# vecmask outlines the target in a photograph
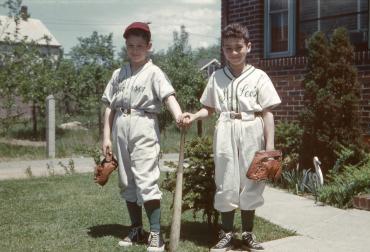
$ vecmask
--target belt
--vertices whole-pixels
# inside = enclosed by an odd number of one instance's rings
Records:
[[[236,113],[230,112],[230,119],[242,119],[242,114],[240,113]],[[255,118],[262,115],[262,112],[254,112]]]
[[[130,115],[128,114],[131,114],[131,109],[125,109],[121,108],[122,113]]]

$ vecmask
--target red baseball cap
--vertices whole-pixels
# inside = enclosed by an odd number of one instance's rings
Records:
[[[149,26],[145,23],[139,22],[135,22],[133,23],[126,28],[124,33],[123,36],[126,40],[127,38],[127,32],[131,29],[137,28],[138,29],[142,29],[149,32],[150,34],[150,31]]]

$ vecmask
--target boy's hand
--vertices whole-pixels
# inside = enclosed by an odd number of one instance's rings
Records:
[[[177,123],[181,123],[180,124],[185,126],[186,128],[190,128],[192,124],[192,122],[196,120],[196,118],[195,114],[189,113],[187,112],[183,114],[178,117],[179,122]]]
[[[112,144],[110,140],[108,139],[104,139],[102,145],[102,152],[104,156],[105,157],[106,157],[107,151],[108,150],[110,155],[111,153],[112,155]]]

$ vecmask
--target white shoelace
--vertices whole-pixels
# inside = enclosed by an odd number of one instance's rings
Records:
[[[149,246],[156,247],[160,246],[159,245],[159,232],[150,232],[149,242]]]
[[[226,234],[224,230],[222,230],[219,232],[220,234],[219,238],[221,238],[219,239],[224,238],[214,247],[222,247],[226,244],[228,243],[231,238],[232,234],[231,232],[227,233]]]
[[[249,244],[250,242],[252,246],[261,246],[254,240],[256,240],[256,236],[252,233],[254,232],[244,232],[242,233],[243,239],[246,239]]]

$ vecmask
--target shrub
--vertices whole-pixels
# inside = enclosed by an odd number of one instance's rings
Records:
[[[304,134],[302,138],[302,147],[300,151],[300,164],[305,165],[311,162],[313,156],[318,156],[325,171],[332,169],[335,163],[336,159],[335,151],[339,152],[342,145],[352,150],[356,153],[349,162],[353,165],[362,159],[361,152],[362,147],[361,138],[362,129],[360,123],[360,118],[359,99],[361,95],[361,84],[356,82],[357,71],[354,65],[354,57],[353,48],[349,42],[349,32],[344,28],[338,28],[332,34],[330,46],[328,48],[325,36],[322,32],[316,32],[313,38],[310,39],[309,48],[308,63],[306,68],[307,74],[301,80],[301,86],[305,88],[305,93],[304,97],[305,107],[301,112],[300,121],[305,128]]]
[[[183,174],[183,198],[182,211],[194,210],[194,219],[197,211],[204,210],[203,217],[207,217],[209,227],[217,225],[219,217],[218,211],[214,209],[213,204],[216,188],[214,180],[214,172],[215,168],[213,156],[213,139],[209,137],[204,137],[200,138],[195,138],[187,141],[185,148],[185,158],[189,158],[189,167],[185,168]],[[171,173],[167,172],[166,178],[162,184],[162,188],[174,193],[176,185],[176,173]],[[169,166],[177,167],[173,163]]]
[[[293,153],[298,153],[301,142],[301,137],[303,133],[303,128],[300,127],[298,121],[288,122],[286,118],[284,122],[280,121],[279,120],[275,128],[275,143],[276,149],[281,149],[283,154],[283,158],[284,160],[287,156],[291,157]]]
[[[353,205],[353,196],[361,195],[370,193],[370,163],[369,161],[364,164],[360,165],[359,167],[351,165],[345,166],[343,172],[338,174],[334,174],[330,176],[330,182],[322,187],[320,191],[319,201],[341,208],[345,209]]]

